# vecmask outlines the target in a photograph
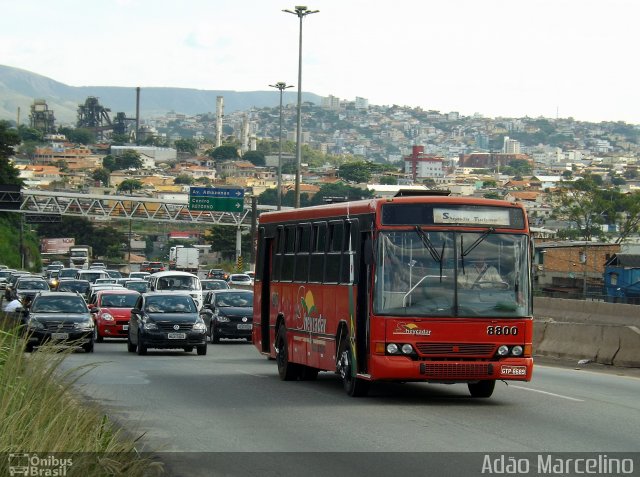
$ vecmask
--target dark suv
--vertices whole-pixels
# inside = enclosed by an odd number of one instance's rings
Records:
[[[207,350],[206,333],[207,329],[204,321],[200,318],[196,304],[192,297],[187,294],[152,292],[142,294],[138,299],[135,306],[131,311],[131,319],[129,324],[128,343],[128,351],[143,355],[147,353],[148,348],[174,349],[181,348],[186,352],[191,352],[195,346],[198,355],[206,355]]]
[[[207,275],[208,280],[209,279],[228,280],[229,276],[229,274],[223,271],[225,270],[221,269],[210,269]]]
[[[87,352],[94,352],[94,323],[84,299],[80,294],[72,292],[54,292],[44,291],[37,294],[31,304],[26,320],[27,345],[26,349],[29,353],[37,346],[47,341],[72,342],[81,346]]]

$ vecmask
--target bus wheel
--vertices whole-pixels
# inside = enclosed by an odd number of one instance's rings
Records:
[[[370,382],[365,380],[359,379],[352,375],[353,369],[353,355],[347,339],[342,341],[339,354],[338,371],[343,381],[343,386],[348,395],[354,397],[362,397],[367,395],[370,386]]]
[[[472,397],[481,398],[487,398],[491,396],[494,390],[495,386],[495,380],[484,380],[474,383],[468,383],[468,388],[470,393]]]
[[[277,366],[280,379],[284,381],[288,381],[297,380],[300,376],[301,372],[299,364],[289,362],[288,352],[288,348],[286,336],[286,329],[284,325],[281,325],[277,334],[275,344]]]

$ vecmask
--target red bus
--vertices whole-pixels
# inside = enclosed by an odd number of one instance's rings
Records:
[[[526,212],[521,205],[497,200],[425,195],[348,202],[261,214],[259,222],[255,282],[253,343],[261,353],[275,359],[281,380],[313,380],[320,371],[338,372],[347,393],[353,396],[367,395],[370,383],[377,381],[466,383],[472,397],[490,397],[497,380],[529,381],[532,376],[532,326],[531,243]]]

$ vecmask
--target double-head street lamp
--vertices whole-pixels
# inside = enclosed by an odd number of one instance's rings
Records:
[[[298,84],[297,107],[297,120],[296,143],[296,166],[295,189],[295,207],[300,208],[300,191],[301,169],[301,111],[302,79],[302,20],[307,15],[319,12],[319,10],[310,10],[305,6],[295,6],[293,11],[286,9],[282,11],[293,14],[299,17],[299,51]]]
[[[283,114],[283,90],[293,87],[293,85],[288,85],[284,82],[278,82],[273,85],[268,86],[276,88],[280,91],[279,116],[279,151],[278,158],[277,181],[277,210],[281,210],[282,202],[282,175],[281,171],[282,167],[282,136]]]

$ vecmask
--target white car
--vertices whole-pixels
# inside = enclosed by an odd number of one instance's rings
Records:
[[[231,274],[229,278],[228,283],[232,288],[239,288],[252,287],[254,283],[252,278],[247,274]]]

